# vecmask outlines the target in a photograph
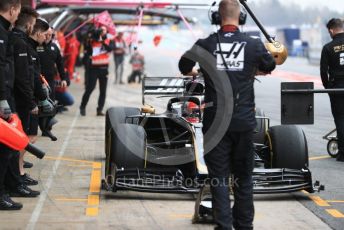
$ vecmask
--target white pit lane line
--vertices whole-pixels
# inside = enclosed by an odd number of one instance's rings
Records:
[[[37,222],[40,216],[42,209],[47,197],[49,191],[53,182],[55,176],[59,167],[61,162],[61,158],[64,156],[66,148],[68,146],[71,135],[79,116],[79,110],[77,110],[74,116],[74,118],[62,145],[61,149],[59,152],[58,156],[58,160],[56,160],[51,171],[48,179],[44,186],[45,190],[42,191],[39,197],[38,203],[36,205],[34,210],[33,211],[28,224],[26,228],[26,230],[34,230]]]

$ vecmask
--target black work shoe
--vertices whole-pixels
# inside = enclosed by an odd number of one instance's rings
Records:
[[[101,111],[97,111],[97,116],[105,116],[105,114]]]
[[[46,130],[42,132],[42,136],[47,137],[48,137],[53,141],[57,141],[57,137],[52,134],[51,131],[47,130]]]
[[[86,112],[85,108],[80,108],[80,115],[82,116],[86,116]]]
[[[20,203],[14,202],[7,194],[5,195],[0,196],[0,210],[18,210],[22,209],[23,205]]]
[[[36,197],[41,194],[39,193],[41,192],[35,191],[31,189],[25,185],[23,184],[24,185],[20,185],[15,189],[11,191],[10,192],[10,196],[13,197]]]
[[[344,162],[344,154],[338,154],[336,158],[337,161]]]
[[[33,164],[29,162],[25,161],[24,160],[24,164],[23,167],[26,168],[32,168],[33,166]]]
[[[25,174],[21,176],[21,178],[24,184],[28,186],[30,186],[37,185],[38,183],[38,181],[33,179],[26,173]]]

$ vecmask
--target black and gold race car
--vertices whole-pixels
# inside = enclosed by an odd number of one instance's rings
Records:
[[[141,108],[125,107],[115,107],[108,109],[106,116],[105,143],[106,162],[103,188],[109,191],[128,190],[147,192],[172,193],[197,193],[207,180],[207,170],[203,157],[202,113],[204,85],[201,81],[189,80],[181,78],[173,78],[145,77],[142,84],[143,104],[147,95],[154,95],[169,98],[165,112],[157,114],[152,106],[145,106]],[[255,146],[254,193],[259,194],[283,193],[304,190],[312,193],[319,188],[319,182],[313,184],[308,162],[308,152],[306,136],[301,128],[294,125],[270,126],[269,120],[261,109],[256,109],[257,126],[254,140]]]

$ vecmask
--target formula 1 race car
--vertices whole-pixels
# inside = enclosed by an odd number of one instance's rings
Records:
[[[123,107],[115,107],[108,109],[106,116],[105,138],[106,136],[105,151],[106,155],[105,178],[102,183],[103,189],[115,192],[119,190],[130,190],[146,192],[177,193],[198,193],[207,179],[207,170],[203,157],[202,115],[203,115],[202,101],[204,90],[204,85],[202,81],[178,78],[145,77],[142,84],[143,104],[145,104],[145,95],[154,95],[169,98],[165,113],[155,114],[155,108],[146,105],[141,108]],[[256,109],[257,128],[254,136],[255,148],[254,193],[259,194],[284,193],[303,190],[312,193],[322,187],[317,182],[313,185],[311,173],[308,167],[308,156],[307,141],[303,130],[299,127],[294,125],[276,126],[270,127],[270,122],[261,109]]]

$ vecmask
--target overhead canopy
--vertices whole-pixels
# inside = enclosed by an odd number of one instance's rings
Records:
[[[164,8],[176,6],[185,7],[189,6],[196,7],[207,7],[210,5],[203,2],[207,1],[199,1],[203,3],[190,3],[188,1],[184,2],[179,0],[170,1],[166,0],[136,0],[138,1],[132,0],[37,0],[39,1],[32,0],[32,2],[37,2],[38,6],[46,5],[63,6],[91,6],[110,7],[108,6],[115,7],[134,7],[141,6],[145,8]]]

